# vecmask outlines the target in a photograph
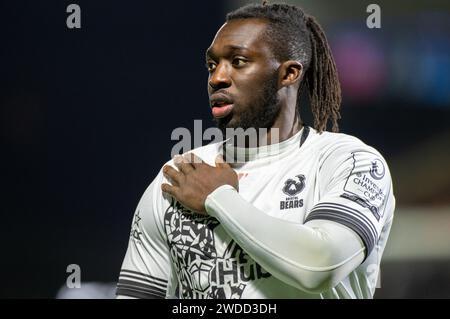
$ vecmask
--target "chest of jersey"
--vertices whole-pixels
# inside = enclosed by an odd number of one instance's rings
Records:
[[[295,222],[303,222],[305,214],[314,204],[318,199],[317,165],[311,160],[298,160],[294,161],[287,159],[282,162],[264,167],[252,166],[242,168],[238,170],[239,180],[239,194],[259,209],[271,216]]]
[[[258,286],[261,292],[261,285],[271,285],[272,281],[278,281],[267,272],[244,251],[237,244],[215,218],[193,214],[178,203],[173,203],[164,216],[165,230],[173,264],[178,275],[179,296],[185,298],[241,298]],[[305,213],[314,202],[316,183],[316,167],[300,160],[294,162],[287,159],[290,165],[280,162],[273,165],[245,165],[236,170],[240,178],[239,185],[239,192],[243,198],[265,213],[275,217],[301,223],[303,222]]]

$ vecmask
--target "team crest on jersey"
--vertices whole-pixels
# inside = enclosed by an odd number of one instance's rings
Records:
[[[302,192],[305,187],[305,181],[306,179],[304,175],[300,174],[295,176],[295,178],[290,178],[286,180],[284,185],[282,189],[283,193],[289,196],[284,200],[280,202],[280,209],[283,210],[287,209],[303,207],[303,199],[298,199],[297,195]]]
[[[304,189],[305,185],[305,176],[303,175],[298,175],[293,179],[291,179],[291,178],[286,181],[284,186],[282,190],[286,195],[290,196],[294,196],[298,194]]]

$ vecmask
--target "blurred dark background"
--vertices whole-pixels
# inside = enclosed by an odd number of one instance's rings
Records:
[[[248,2],[244,1],[80,1],[11,1],[0,1],[0,95],[1,117],[1,262],[2,282],[0,293],[1,298],[45,298],[66,297],[59,289],[65,285],[67,264],[80,264],[82,282],[114,285],[126,250],[132,215],[139,199],[164,162],[169,160],[172,146],[171,133],[177,127],[193,128],[194,119],[204,119],[203,127],[211,126],[206,89],[207,72],[204,66],[204,53],[228,11]],[[397,200],[396,218],[382,267],[381,287],[375,295],[380,298],[431,297],[450,297],[450,168],[450,5],[445,1],[379,1],[382,17],[382,29],[369,29],[366,25],[366,1],[287,1],[299,4],[321,21],[328,35],[338,66],[344,94],[341,127],[342,132],[355,135],[384,154],[391,168]],[[66,8],[71,2],[81,6],[81,29],[68,29]],[[304,109],[305,122],[310,121],[310,114]]]

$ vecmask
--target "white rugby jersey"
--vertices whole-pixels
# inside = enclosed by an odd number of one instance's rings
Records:
[[[390,174],[387,164],[379,152],[354,137],[345,134],[325,132],[318,134],[313,128],[306,127],[289,139],[278,144],[251,149],[232,149],[237,155],[245,151],[246,162],[232,165],[239,176],[239,194],[249,203],[270,216],[296,223],[304,223],[313,220],[329,220],[348,227],[358,235],[366,248],[365,260],[343,280],[330,290],[315,294],[300,290],[274,277],[251,258],[230,236],[216,218],[192,213],[161,190],[161,183],[168,183],[161,170],[143,195],[138,205],[133,219],[129,243],[120,274],[116,295],[140,298],[372,298],[378,278],[380,261],[391,227],[395,205]],[[213,165],[217,155],[223,153],[223,143],[215,143],[192,150],[207,163]]]

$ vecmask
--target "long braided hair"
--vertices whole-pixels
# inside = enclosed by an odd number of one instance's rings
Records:
[[[227,14],[226,20],[256,18],[268,20],[269,24],[266,33],[266,37],[273,49],[275,55],[280,61],[293,60],[299,61],[303,66],[303,76],[297,98],[297,106],[299,110],[301,92],[305,89],[307,90],[314,120],[314,128],[321,132],[327,129],[328,120],[332,122],[332,132],[339,132],[338,121],[340,119],[341,91],[336,66],[325,33],[315,18],[306,14],[303,10],[296,6],[285,4],[268,4],[266,0],[260,4],[253,4],[242,7]]]

